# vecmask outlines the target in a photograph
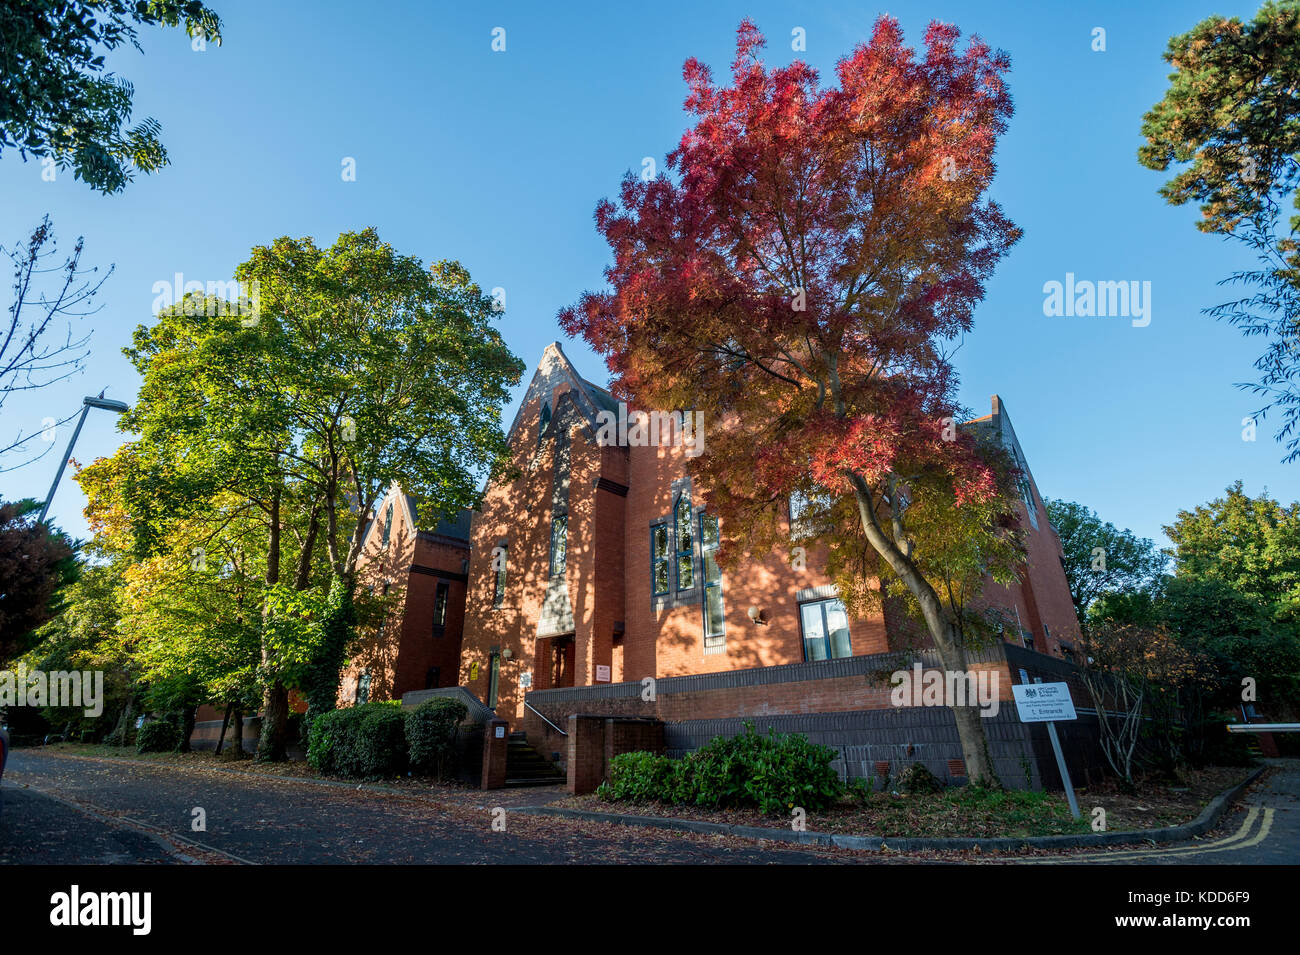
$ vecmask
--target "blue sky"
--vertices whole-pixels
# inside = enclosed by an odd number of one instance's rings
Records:
[[[0,240],[12,245],[48,211],[64,244],[85,235],[87,263],[117,266],[103,292],[85,373],[4,408],[2,434],[75,412],[84,393],[133,400],[139,380],[121,352],[137,324],[149,322],[155,281],[227,279],[253,246],[283,235],[309,235],[328,246],[340,232],[372,225],[399,250],[428,260],[459,259],[484,289],[505,288],[504,338],[531,369],[547,342],[563,338],[554,316],[585,289],[599,287],[608,255],[591,219],[595,204],[648,155],[660,164],[684,131],[682,62],[694,54],[726,76],[739,20],[749,15],[767,35],[770,64],[803,57],[831,81],[835,61],[868,37],[877,14],[896,15],[914,46],[930,19],[947,20],[1009,52],[1015,114],[1000,147],[995,196],[1026,234],[995,275],[957,360],[963,403],[984,415],[994,392],[1001,394],[1043,495],[1085,502],[1111,522],[1157,540],[1177,511],[1210,500],[1236,479],[1288,502],[1299,496],[1300,465],[1285,466],[1268,421],[1253,444],[1242,440],[1242,420],[1257,404],[1233,383],[1251,380],[1258,345],[1199,313],[1229,296],[1215,282],[1247,262],[1239,251],[1195,230],[1196,209],[1168,207],[1156,192],[1164,177],[1136,163],[1141,117],[1166,89],[1166,41],[1212,13],[1253,17],[1255,3],[1057,4],[894,3],[886,10],[846,2],[583,5],[401,3],[376,8],[358,3],[210,0],[225,22],[225,44],[196,53],[181,31],[146,31],[139,52],[120,50],[109,64],[136,84],[135,116],[159,119],[172,164],[114,197],[97,196],[69,173],[44,183],[40,165],[7,152],[0,161]],[[1069,272],[1079,279],[1151,282],[1151,323],[1137,329],[1125,318],[1044,317],[1042,285]],[[0,495],[44,497],[69,431],[61,429],[52,452],[36,464],[0,476]],[[108,412],[92,412],[75,454],[84,463],[124,441]],[[51,512],[57,524],[85,536],[80,489],[65,477]],[[564,341],[565,351],[588,378],[605,382],[604,364],[579,342]],[[791,52],[791,30],[805,30],[807,52]],[[1092,51],[1093,27],[1106,29],[1106,52]],[[341,179],[343,157],[356,160],[356,182]],[[506,51],[491,50],[493,28],[505,28]]]

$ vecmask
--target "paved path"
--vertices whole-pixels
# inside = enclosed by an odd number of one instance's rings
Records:
[[[505,814],[506,831],[494,831],[492,808],[316,785],[292,780],[155,765],[140,761],[76,759],[20,750],[12,752],[0,796],[0,862],[159,862],[166,858],[154,835],[175,840],[177,850],[207,861],[304,864],[365,863],[661,863],[823,863],[841,861],[832,856],[737,840],[604,825],[579,825],[553,820]],[[195,807],[206,813],[206,832],[192,830]],[[84,806],[95,815],[86,819],[51,796]]]
[[[509,808],[546,802],[563,793],[549,790],[466,791],[445,797],[368,792],[345,785],[325,786],[305,781],[129,760],[87,759],[20,750],[12,754],[0,795],[0,863],[166,863],[170,862],[327,864],[342,863],[615,863],[687,863],[777,864],[975,861],[968,855],[910,857],[799,849],[739,839],[513,814]],[[1216,832],[1196,842],[1161,847],[980,859],[985,862],[1195,864],[1300,864],[1300,760],[1283,760],[1269,779],[1249,793]],[[194,809],[203,809],[206,830],[193,830]]]

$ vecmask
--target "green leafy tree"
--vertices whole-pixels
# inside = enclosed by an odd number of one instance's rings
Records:
[[[1049,518],[1061,541],[1063,552],[1063,566],[1080,626],[1087,627],[1089,606],[1103,596],[1122,599],[1126,596],[1142,592],[1158,583],[1169,561],[1149,539],[1136,537],[1129,529],[1119,530],[1109,522],[1104,522],[1094,511],[1078,503],[1048,499],[1045,503]]]
[[[138,685],[140,672],[130,641],[123,636],[120,627],[123,587],[121,566],[112,560],[87,564],[77,580],[66,588],[64,605],[60,613],[36,632],[37,643],[21,658],[29,670],[56,671],[102,671],[104,675],[103,713],[96,717],[86,717],[84,708],[45,708],[44,717],[62,735],[100,739],[129,732],[139,703]]]
[[[1275,620],[1268,607],[1234,589],[1226,581],[1211,577],[1202,578],[1180,577],[1170,581],[1160,607],[1161,615],[1178,640],[1203,661],[1206,692],[1204,709],[1235,710],[1243,700],[1243,680],[1254,680],[1257,701],[1271,710],[1293,712],[1300,698],[1300,636],[1295,625]]]
[[[62,168],[70,168],[93,189],[108,194],[120,192],[132,178],[132,168],[151,173],[169,162],[159,136],[161,125],[150,117],[126,129],[132,110],[133,86],[125,79],[105,71],[105,55],[126,43],[138,48],[138,26],[185,26],[187,35],[221,44],[221,22],[215,13],[198,0],[6,0],[0,4],[0,152],[15,148],[21,156],[50,157]]]
[[[121,424],[141,437],[121,451],[134,539],[148,551],[169,524],[209,511],[217,494],[236,494],[266,525],[266,587],[290,583],[281,572],[281,550],[296,547],[295,590],[317,589],[327,600],[312,673],[314,712],[333,705],[340,668],[362,607],[355,606],[356,571],[369,515],[394,480],[428,510],[450,511],[475,503],[479,485],[507,461],[499,414],[523,368],[495,331],[495,305],[454,261],[425,267],[418,259],[398,254],[371,229],[342,235],[332,248],[318,249],[311,239],[283,239],[256,249],[236,273],[256,304],[251,314],[213,299],[189,297],[162,312],[154,325],[138,329],[129,355],[144,379],[136,406]],[[266,683],[267,759],[282,756],[288,675],[264,638],[262,668]],[[325,572],[319,575],[316,555],[324,551]]]
[[[1241,480],[1227,488],[1224,496],[1188,511],[1180,511],[1172,525],[1163,529],[1175,546],[1176,575],[1180,578],[1221,580],[1279,620],[1293,623],[1300,622],[1300,501],[1284,506],[1264,493],[1255,499],[1245,494]]]
[[[1277,439],[1287,442],[1288,461],[1300,458],[1300,247],[1297,243],[1300,213],[1283,222],[1284,206],[1300,212],[1300,85],[1300,4],[1294,0],[1273,0],[1263,5],[1251,22],[1216,15],[1205,19],[1188,32],[1172,38],[1164,57],[1174,68],[1166,95],[1144,117],[1139,161],[1151,169],[1166,171],[1174,164],[1181,168],[1160,190],[1171,204],[1199,203],[1202,216],[1196,227],[1206,233],[1237,237],[1257,254],[1259,268],[1234,272],[1226,282],[1254,287],[1252,295],[1206,310],[1267,346],[1255,365],[1261,374],[1258,382],[1241,386],[1268,399],[1260,417],[1276,406],[1283,416]]]

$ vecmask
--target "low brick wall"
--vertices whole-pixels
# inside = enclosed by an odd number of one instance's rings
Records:
[[[666,751],[675,757],[698,748],[714,737],[737,735],[751,721],[759,731],[796,732],[839,751],[836,767],[845,778],[873,776],[883,763],[892,774],[918,761],[950,783],[964,780],[960,746],[951,709],[929,706],[894,707],[888,675],[919,661],[925,670],[939,670],[937,654],[925,651],[911,654],[878,654],[835,660],[657,679],[652,688],[637,682],[534,691],[528,695],[523,728],[533,746],[547,755],[558,751],[567,760],[571,742],[541,718],[564,728],[572,715],[639,718],[663,721]],[[970,669],[998,672],[999,713],[984,720],[995,770],[1006,786],[1014,788],[1061,787],[1045,726],[1019,723],[1011,689],[1023,667],[1031,678],[1070,683],[1081,720],[1057,726],[1074,783],[1081,786],[1105,773],[1096,738],[1096,721],[1072,663],[1019,648],[998,646],[969,656]]]
[[[202,751],[214,751],[221,734],[223,720],[197,721],[190,737],[191,750]],[[254,754],[257,750],[261,731],[261,717],[244,717],[243,738],[243,750]],[[229,744],[233,739],[231,728],[227,727],[226,738]]]
[[[629,718],[574,714],[567,721],[567,752],[565,761],[568,791],[577,795],[588,793],[596,789],[599,784],[609,778],[610,765],[615,756],[631,752],[651,752],[661,754],[665,752],[665,727],[661,721],[651,718]]]

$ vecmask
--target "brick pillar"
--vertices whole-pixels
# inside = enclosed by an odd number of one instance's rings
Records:
[[[481,789],[485,790],[501,788],[505,786],[509,734],[508,721],[501,719],[491,719],[485,722],[482,768]]]
[[[567,788],[570,793],[580,795],[593,792],[604,779],[605,771],[604,759],[605,753],[605,717],[570,715],[568,724]]]

